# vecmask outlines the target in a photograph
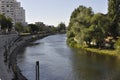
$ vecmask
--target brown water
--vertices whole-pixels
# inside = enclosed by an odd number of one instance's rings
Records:
[[[107,56],[103,55],[99,55],[87,52],[79,49],[75,49],[71,48],[66,45],[66,36],[63,34],[59,34],[61,35],[55,35],[49,36],[43,39],[35,41],[34,43],[40,43],[37,45],[29,46],[22,50],[21,51],[18,57],[18,65],[19,65],[22,72],[28,79],[29,80],[35,80],[35,65],[36,61],[39,61],[40,63],[40,80],[120,80],[120,59],[119,59],[116,57]]]

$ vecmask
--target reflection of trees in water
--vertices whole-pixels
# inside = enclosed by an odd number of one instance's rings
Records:
[[[102,55],[90,53],[87,52],[82,50],[75,50],[75,53],[73,55],[72,60],[73,74],[76,75],[74,76],[78,78],[72,80],[120,80],[119,75],[120,77],[120,65],[119,61],[120,61],[117,57],[105,55]]]

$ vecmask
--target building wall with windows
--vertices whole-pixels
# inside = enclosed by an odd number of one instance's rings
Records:
[[[25,24],[25,9],[24,11],[23,6],[22,8],[20,2],[18,2],[15,0],[0,0],[0,13],[6,16],[6,17],[10,17],[12,19],[13,23],[15,23],[19,22],[23,24]]]

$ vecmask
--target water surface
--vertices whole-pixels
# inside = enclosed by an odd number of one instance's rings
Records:
[[[40,40],[35,41],[34,43],[39,43],[38,45],[28,46],[25,49],[21,50],[20,54],[18,56],[18,65],[19,65],[22,72],[28,79],[29,80],[35,80],[35,65],[36,61],[39,61],[40,63],[40,80],[120,80],[120,61],[118,58],[110,56],[100,55],[95,54],[84,51],[79,49],[75,49],[71,48],[66,45],[66,38],[65,34],[60,34],[58,35],[54,35],[46,37]]]

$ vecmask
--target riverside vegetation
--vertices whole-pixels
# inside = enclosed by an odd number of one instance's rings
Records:
[[[70,46],[79,48],[79,47],[84,49],[90,51],[102,54],[118,55],[119,52],[120,54],[120,1],[118,0],[108,0],[108,12],[107,14],[99,13],[95,13],[93,12],[91,7],[80,6],[72,12],[70,19],[69,25],[67,31],[67,42]]]
[[[36,34],[41,34],[54,33],[52,34],[57,33],[65,33],[66,31],[66,27],[65,23],[62,22],[57,25],[59,26],[54,27],[56,26],[51,25],[47,25],[42,22],[37,22],[34,24],[23,25],[23,24],[18,22],[18,23],[13,24],[12,21],[12,19],[4,16],[5,15],[0,14],[0,34],[8,34],[12,32],[15,32],[21,35],[25,35]]]

